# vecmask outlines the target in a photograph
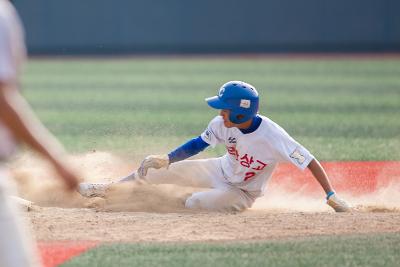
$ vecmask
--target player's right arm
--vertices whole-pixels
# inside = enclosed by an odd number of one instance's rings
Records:
[[[26,52],[21,24],[15,11],[11,6],[3,2],[1,6],[0,15],[0,120],[17,141],[28,145],[35,150],[40,153],[52,163],[58,173],[63,178],[69,190],[77,188],[78,183],[78,179],[74,173],[63,162],[61,157],[62,153],[61,146],[36,118],[26,102],[17,89],[18,75],[22,64],[25,58]]]
[[[153,168],[157,169],[162,168],[167,168],[170,164],[186,159],[195,155],[199,153],[209,146],[215,147],[216,144],[220,142],[220,140],[218,137],[218,130],[221,123],[221,117],[217,116],[210,122],[206,130],[199,136],[188,141],[172,151],[168,154],[162,155],[151,155],[147,157],[142,161],[141,165],[138,170],[139,177],[145,177],[149,168]]]
[[[19,93],[17,89],[10,83],[0,81],[0,119],[3,123],[11,132],[17,141],[26,144],[36,151],[43,155],[46,159],[50,161],[58,173],[63,179],[66,184],[68,189],[77,189],[78,178],[69,167],[64,164],[62,159],[63,151],[62,147],[33,114],[33,113],[24,99]]]
[[[149,168],[153,168],[158,169],[163,167],[167,168],[170,164],[186,159],[199,153],[210,145],[202,140],[201,135],[188,141],[166,155],[152,155],[148,156],[143,160],[139,169],[138,168],[138,173],[140,177],[146,176]]]

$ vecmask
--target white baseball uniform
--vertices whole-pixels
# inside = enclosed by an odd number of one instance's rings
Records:
[[[182,185],[213,188],[207,191],[196,193],[187,199],[186,204],[187,208],[198,208],[210,210],[242,210],[251,206],[256,198],[263,195],[267,183],[278,163],[283,162],[290,162],[302,170],[306,168],[314,157],[310,152],[288,135],[288,133],[277,124],[266,117],[260,116],[262,120],[258,128],[253,132],[245,134],[235,127],[229,128],[225,127],[221,116],[216,116],[209,124],[206,130],[201,134],[201,138],[214,148],[218,143],[226,146],[227,152],[223,157],[199,160],[185,160],[171,164],[168,170],[150,170],[146,178],[153,183],[174,183]]]
[[[18,75],[21,69],[26,56],[26,50],[24,44],[23,32],[21,24],[15,11],[11,4],[8,1],[0,0],[0,81],[7,84],[17,86],[18,80]],[[12,136],[7,128],[6,128],[0,120],[0,138],[1,142],[0,151],[0,159],[6,159],[15,151],[15,143]]]
[[[0,120],[0,220],[0,266],[5,267],[22,267],[39,266],[38,260],[33,248],[32,241],[27,234],[18,217],[14,205],[8,196],[13,193],[8,173],[4,162],[15,150],[16,144],[10,132]],[[0,82],[9,86],[17,87],[18,75],[21,69],[22,64],[26,56],[22,27],[15,10],[9,1],[0,0]]]

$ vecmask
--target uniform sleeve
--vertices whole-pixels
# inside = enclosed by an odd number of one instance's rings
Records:
[[[192,139],[187,142],[168,154],[169,159],[170,163],[172,163],[180,161],[188,158],[197,154],[202,151],[207,147],[209,146],[209,144],[203,141],[201,137],[200,136]]]
[[[295,140],[281,128],[280,130],[274,137],[274,146],[276,149],[277,156],[281,162],[289,162],[297,167],[303,171],[315,157],[305,148]]]
[[[24,30],[20,19],[13,5],[7,1],[0,1],[0,81],[16,83],[17,77],[20,72],[26,57],[26,50],[24,38]]]
[[[210,122],[206,130],[200,135],[201,139],[212,147],[214,148],[219,143],[223,142],[221,136],[221,132],[223,124],[223,119],[219,116],[217,116]]]

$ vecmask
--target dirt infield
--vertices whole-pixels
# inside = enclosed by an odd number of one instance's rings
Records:
[[[353,212],[346,214],[334,213],[324,202],[324,196],[321,189],[314,184],[307,172],[302,173],[288,166],[281,167],[275,174],[264,197],[258,199],[250,210],[239,213],[221,213],[191,212],[184,209],[184,201],[189,194],[200,189],[183,187],[172,185],[153,185],[138,183],[114,187],[106,199],[86,199],[75,193],[66,195],[54,180],[48,167],[31,156],[31,154],[18,159],[12,169],[21,196],[33,201],[38,205],[31,211],[25,214],[37,239],[41,241],[52,241],[73,240],[111,242],[121,241],[126,242],[150,242],[241,241],[276,239],[318,235],[331,235],[400,232],[400,199],[398,195],[400,188],[400,162],[332,163],[325,163],[326,168],[341,195],[355,207]],[[131,168],[129,163],[108,153],[102,152],[74,157],[74,164],[78,164],[86,181],[107,180],[128,174]]]
[[[39,211],[35,211],[28,214],[32,227],[37,239],[42,241],[65,240],[87,240],[105,242],[177,242],[200,241],[233,241],[264,240],[310,236],[315,235],[333,235],[379,233],[400,232],[400,212],[376,212],[368,211],[345,214],[337,214],[330,212],[289,212],[248,211],[237,214],[205,213],[163,213],[125,212],[97,212],[93,210],[82,209],[43,208]]]

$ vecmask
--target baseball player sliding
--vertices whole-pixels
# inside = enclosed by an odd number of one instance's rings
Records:
[[[217,96],[207,98],[206,101],[212,108],[220,110],[219,116],[215,117],[201,135],[187,142],[166,155],[150,155],[143,160],[138,171],[118,181],[124,182],[140,178],[144,179],[151,183],[172,183],[187,186],[210,188],[208,190],[192,194],[185,202],[185,206],[190,209],[201,209],[213,211],[240,211],[251,207],[257,197],[262,196],[268,181],[277,165],[281,162],[290,162],[302,170],[308,168],[326,193],[327,204],[338,212],[345,212],[350,210],[349,205],[337,196],[322,166],[309,151],[296,141],[280,126],[268,118],[258,114],[259,104],[259,95],[255,87],[247,83],[239,81],[230,81],[221,87]],[[209,146],[214,147],[218,144],[226,145],[226,153],[223,157],[197,160],[185,160],[190,157],[197,154]],[[79,189],[80,193],[85,196],[103,196],[112,183],[102,183],[98,184],[82,183]]]

